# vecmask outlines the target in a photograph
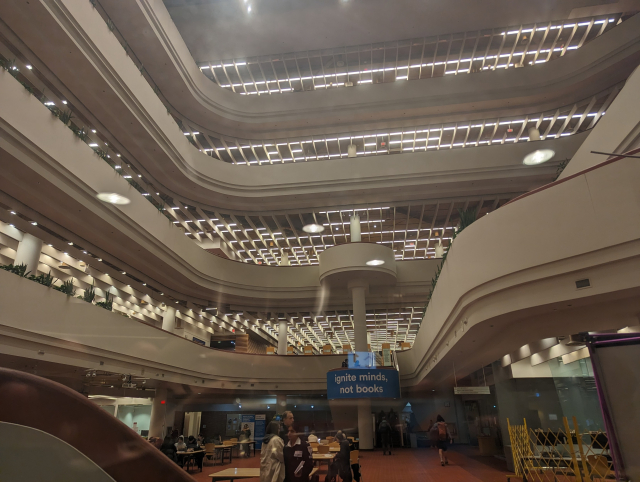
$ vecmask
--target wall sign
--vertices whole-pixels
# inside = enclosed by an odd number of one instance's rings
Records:
[[[254,433],[255,447],[257,450],[261,449],[262,444],[262,440],[265,436],[266,424],[266,415],[262,414],[257,414],[259,415],[255,415],[255,435]]]
[[[490,394],[490,386],[480,386],[478,387],[454,387],[454,394],[459,395],[467,395],[486,394]]]
[[[398,371],[394,369],[339,369],[327,372],[327,395],[329,399],[358,398],[400,398],[400,393],[399,378]]]

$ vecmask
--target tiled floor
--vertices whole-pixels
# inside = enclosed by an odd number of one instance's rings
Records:
[[[453,482],[505,482],[507,472],[506,463],[494,457],[479,456],[477,448],[464,446],[450,447],[448,455],[450,465],[444,467],[440,466],[437,450],[424,448],[418,449],[401,449],[394,451],[392,456],[383,456],[381,451],[367,452],[361,453],[360,462],[362,469],[362,482],[406,482],[411,481],[430,482],[434,481]],[[193,473],[194,480],[201,482],[210,481],[209,474],[231,467],[259,467],[259,451],[254,458],[234,458],[232,465],[227,462],[224,466],[205,466],[202,473]],[[255,482],[260,479],[245,479],[250,482]],[[324,474],[319,480],[324,482]]]

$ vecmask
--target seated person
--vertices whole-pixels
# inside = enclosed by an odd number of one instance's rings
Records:
[[[203,434],[199,434],[197,437],[197,442],[199,446],[205,445],[204,444],[205,442],[205,438]]]
[[[334,465],[338,472],[341,478],[345,482],[352,482],[350,455],[350,444],[346,437],[342,431],[338,431],[336,435],[336,440],[340,446],[340,452],[336,455]]]
[[[289,426],[287,435],[288,441],[284,448],[285,474],[285,482],[307,482],[314,465],[312,456],[313,452],[308,443],[301,440],[299,432],[295,429],[294,425]]]
[[[318,438],[315,434],[315,431],[311,431],[310,435],[308,437],[307,441],[310,443],[318,443]]]
[[[177,461],[176,454],[176,449],[175,445],[172,441],[172,439],[170,436],[166,436],[163,441],[160,447],[161,452],[168,456],[173,462]]]
[[[178,438],[178,442],[175,443],[176,451],[185,451],[187,450],[187,446],[184,440],[184,436],[182,435],[181,434]]]
[[[189,435],[187,445],[187,451],[199,451],[201,450],[198,442],[196,438]],[[200,452],[193,455],[197,466],[202,470],[202,466],[204,457],[204,452]]]

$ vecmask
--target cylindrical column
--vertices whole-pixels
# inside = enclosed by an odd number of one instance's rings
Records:
[[[278,355],[287,355],[287,320],[285,319],[283,320],[279,320],[278,339],[278,349],[277,351]]]
[[[18,246],[14,263],[14,265],[26,264],[26,272],[31,272],[32,275],[37,275],[37,270],[43,242],[38,238],[27,233],[24,233],[23,237]]]
[[[371,406],[371,400],[367,398],[365,399],[358,399],[358,424],[359,446],[360,450],[373,450],[373,426]]]
[[[166,411],[166,402],[167,390],[164,388],[156,388],[152,406],[150,418],[149,437],[158,437],[162,438],[167,434],[165,433],[166,425],[165,417]]]
[[[355,214],[350,217],[350,228],[351,242],[361,242],[361,228],[360,219],[359,215]]]
[[[175,308],[171,307],[172,306],[167,306],[163,316],[162,329],[171,332],[175,332],[175,325],[176,317],[175,319],[176,312]]]
[[[290,262],[289,260],[288,253],[283,251],[281,257],[280,266],[290,266]]]
[[[367,342],[366,310],[365,297],[365,293],[366,287],[363,285],[352,287],[353,309],[354,330],[355,352],[364,352],[368,351]]]

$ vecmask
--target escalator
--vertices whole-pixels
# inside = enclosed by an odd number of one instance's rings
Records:
[[[194,481],[191,477],[161,452],[121,422],[80,394],[60,384],[31,374],[0,368],[0,472],[3,482],[22,482],[28,480],[68,480],[108,482],[181,481]]]

